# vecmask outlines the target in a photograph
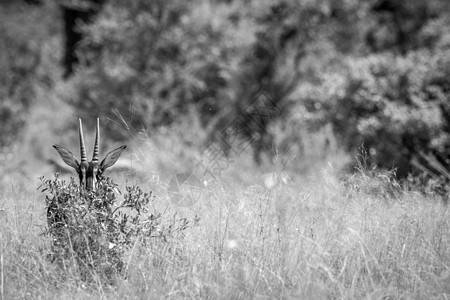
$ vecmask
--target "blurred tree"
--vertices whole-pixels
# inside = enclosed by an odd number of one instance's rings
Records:
[[[72,74],[74,67],[79,61],[79,59],[76,53],[78,44],[83,40],[83,34],[80,26],[90,23],[98,12],[99,12],[105,0],[65,0],[60,3],[62,11],[62,15],[64,22],[65,45],[64,60],[64,66],[65,70],[64,77],[66,78]]]
[[[27,4],[36,5],[41,4],[41,0],[25,0],[25,1]]]
[[[307,110],[314,113],[311,121],[320,120],[324,124],[331,122],[343,145],[350,151],[355,152],[361,146],[367,149],[370,156],[381,168],[397,168],[398,177],[405,177],[408,173],[418,171],[415,167],[419,161],[426,169],[437,171],[435,166],[426,159],[423,154],[431,154],[444,166],[449,170],[450,162],[450,134],[450,124],[448,100],[450,96],[450,84],[448,80],[450,73],[450,46],[434,53],[425,50],[410,52],[406,57],[400,57],[390,54],[371,55],[357,59],[350,57],[345,60],[340,70],[336,72],[330,70],[328,74],[323,74],[319,84],[304,89],[299,95],[304,98],[306,103],[310,103]]]
[[[360,19],[367,4],[363,3],[339,1],[303,2],[290,0],[275,2],[254,2],[250,5],[244,6],[247,10],[240,9],[242,16],[251,15],[255,21],[254,37],[250,46],[243,55],[232,86],[233,93],[238,100],[234,103],[234,113],[224,118],[238,116],[244,125],[241,129],[241,133],[247,140],[251,140],[255,150],[255,162],[261,162],[261,153],[273,150],[272,146],[274,139],[268,132],[268,128],[272,122],[280,118],[288,117],[291,109],[296,101],[294,93],[303,81],[314,81],[315,73],[322,72],[321,67],[326,63],[332,63],[333,51],[351,51],[360,39],[360,34],[355,27],[349,25]],[[264,91],[269,98],[266,109],[272,113],[255,119],[249,111],[258,111],[258,107],[248,107],[260,91]]]
[[[381,167],[391,168],[398,167],[398,175],[404,178],[411,170],[411,157],[421,152],[436,151],[446,149],[450,146],[447,135],[444,130],[448,126],[443,118],[440,106],[447,101],[448,94],[442,90],[442,86],[431,86],[431,82],[442,79],[442,74],[436,73],[437,68],[436,63],[443,63],[444,56],[435,57],[422,53],[415,53],[403,59],[385,55],[368,57],[350,63],[347,75],[349,79],[342,93],[330,115],[338,131],[344,134],[344,144],[353,149],[361,145],[367,148],[372,157]]]
[[[309,80],[325,61],[330,61],[333,55],[326,53],[331,49],[350,52],[353,45],[359,42],[361,34],[351,24],[359,19],[367,4],[329,1],[299,3],[293,0],[274,3],[270,1],[218,1],[212,2],[199,0],[183,1],[137,1],[123,0],[107,3],[94,24],[85,28],[86,37],[80,52],[84,60],[92,62],[74,82],[78,96],[70,95],[71,102],[85,113],[98,115],[106,107],[116,108],[119,112],[129,112],[129,119],[132,123],[149,127],[170,124],[189,111],[197,111],[204,127],[210,130],[210,138],[216,138],[235,117],[241,119],[243,137],[251,141],[256,150],[255,159],[259,162],[259,154],[272,143],[272,138],[266,130],[272,121],[283,116],[283,112],[294,102],[291,95],[301,80]],[[255,111],[253,99],[261,91],[270,96],[269,104],[276,113],[256,120],[247,112]],[[101,53],[94,49],[103,48]]]
[[[54,22],[54,16],[51,6],[46,6],[42,8],[28,5],[21,1],[3,2],[0,8],[0,67],[2,71],[0,75],[0,149],[1,159],[7,153],[11,152],[11,146],[19,139],[22,129],[25,124],[30,109],[35,102],[38,87],[50,85],[50,75],[42,71],[42,61],[41,52],[42,46],[51,34],[49,24]]]
[[[194,109],[207,115],[215,113],[223,104],[217,98],[226,82],[227,59],[233,59],[232,49],[227,49],[227,41],[223,39],[223,27],[211,26],[211,14],[202,15],[202,9],[209,9],[207,4],[203,6],[193,6],[191,1],[122,1],[108,2],[94,25],[86,28],[86,37],[80,52],[85,60],[92,61],[92,65],[86,67],[81,76],[73,81],[79,94],[71,98],[71,103],[88,114],[98,115],[106,107],[113,108],[125,115],[131,126],[139,126],[151,127],[169,124]],[[101,53],[92,49],[103,47]],[[217,18],[216,22],[226,21]],[[115,135],[119,139],[125,136]]]
[[[406,1],[384,0],[379,0],[371,7],[374,14],[375,23],[367,34],[367,42],[372,50],[377,52],[386,50],[397,51],[403,55],[407,55],[408,51],[420,48],[424,46],[424,40],[421,32],[429,22],[447,13],[450,7],[446,1],[438,0],[410,0]]]
[[[395,2],[389,1],[294,1],[233,1],[175,0],[167,1],[122,0],[107,2],[93,24],[83,27],[85,37],[80,48],[81,70],[71,81],[77,94],[67,95],[70,102],[86,114],[99,115],[107,108],[114,108],[123,115],[130,127],[152,127],[171,124],[191,112],[197,112],[211,139],[224,139],[223,131],[237,119],[240,133],[255,149],[255,160],[260,162],[260,154],[271,147],[274,138],[268,132],[269,125],[276,119],[286,120],[285,125],[305,126],[313,130],[331,123],[347,149],[353,151],[363,143],[383,167],[399,166],[399,174],[403,175],[411,169],[411,156],[419,151],[446,149],[440,131],[447,130],[447,111],[443,96],[429,95],[430,85],[440,95],[446,94],[443,66],[438,64],[447,54],[448,36],[448,18],[444,8],[448,6],[445,0]],[[275,112],[259,118],[254,117],[259,108],[254,96],[262,94],[269,98],[267,109]],[[290,135],[301,135],[298,130],[291,130]],[[117,139],[126,138],[116,134]]]

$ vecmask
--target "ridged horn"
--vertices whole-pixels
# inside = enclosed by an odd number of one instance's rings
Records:
[[[85,144],[84,138],[83,134],[82,123],[81,119],[79,117],[79,130],[80,144],[81,162],[87,162],[87,158]]]
[[[98,162],[99,158],[99,140],[100,136],[99,129],[99,118],[97,118],[96,133],[94,149],[93,157],[92,162]]]

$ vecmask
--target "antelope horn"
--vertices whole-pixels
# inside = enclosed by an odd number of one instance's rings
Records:
[[[98,162],[99,158],[99,140],[100,136],[99,129],[99,118],[97,118],[97,122],[96,133],[94,149],[93,157],[92,162]]]
[[[79,119],[79,128],[80,146],[81,158],[81,162],[86,162],[87,160],[86,150],[85,145],[84,139],[82,126],[82,122],[80,118]]]

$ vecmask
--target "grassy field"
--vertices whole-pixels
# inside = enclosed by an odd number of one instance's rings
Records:
[[[214,299],[449,299],[450,292],[450,212],[440,198],[403,190],[388,174],[360,171],[351,176],[342,176],[330,166],[308,176],[295,178],[292,182],[275,184],[269,189],[262,183],[227,185],[218,183],[203,191],[199,200],[192,206],[184,208],[171,205],[163,184],[155,180],[141,187],[156,190],[152,208],[163,213],[165,224],[169,224],[174,216],[192,218],[196,215],[201,219],[197,225],[186,229],[182,235],[154,240],[145,249],[136,244],[125,256],[126,277],[117,278],[113,285],[103,284],[99,281],[83,282],[74,266],[68,266],[63,270],[48,260],[50,238],[42,235],[46,225],[43,195],[33,187],[20,182],[20,177],[15,177],[2,187],[0,206],[1,299],[148,299],[171,298]]]
[[[449,168],[440,164],[448,160],[450,117],[450,21],[448,0],[414,1],[196,1],[100,1],[0,0],[0,245],[0,300],[24,299],[450,299],[450,220],[448,186],[436,188],[440,180],[431,169],[450,180]],[[118,244],[122,228],[111,225],[98,216],[93,198],[80,197],[80,189],[60,185],[55,191],[70,190],[72,198],[60,193],[54,199],[80,200],[64,217],[74,222],[64,224],[61,236],[52,238],[47,212],[49,190],[43,191],[38,177],[52,178],[56,171],[67,183],[75,170],[66,167],[51,145],[58,144],[74,152],[79,149],[78,118],[83,118],[88,154],[92,153],[96,117],[101,118],[101,156],[125,142],[128,147],[108,175],[118,183],[119,190],[105,185],[106,197],[135,200],[142,196],[136,186],[150,193],[148,211],[130,215],[127,225],[137,220],[127,245]],[[195,159],[205,156],[202,149],[216,142],[231,155],[222,174],[205,174]],[[402,179],[412,170],[429,172],[431,184],[420,186],[420,178],[398,183],[393,173],[360,163],[355,170],[350,167],[358,147],[365,148],[380,169],[396,167]],[[193,173],[201,188],[194,191],[196,200],[185,206],[174,203],[171,179]],[[117,212],[127,213],[133,209],[126,206],[102,211],[109,218]],[[146,223],[151,229],[145,239],[140,231]]]

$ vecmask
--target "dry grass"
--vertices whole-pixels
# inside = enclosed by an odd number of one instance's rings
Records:
[[[332,169],[289,185],[277,186],[270,190],[259,184],[236,187],[216,186],[204,191],[201,198],[194,206],[188,208],[170,207],[181,216],[199,215],[201,219],[199,226],[189,229],[184,238],[162,242],[156,239],[146,250],[136,245],[126,256],[128,274],[113,286],[106,286],[96,282],[88,283],[81,281],[74,268],[59,269],[47,260],[48,240],[39,233],[43,231],[44,217],[40,195],[16,188],[12,185],[3,188],[0,202],[2,227],[0,244],[1,256],[2,299],[146,299],[169,298],[218,299],[326,299],[447,299],[450,295],[450,214],[448,208],[438,199],[400,190],[398,186],[390,186],[384,175],[360,173],[344,181],[338,181]],[[157,200],[162,207],[167,206],[168,198],[161,193]]]

